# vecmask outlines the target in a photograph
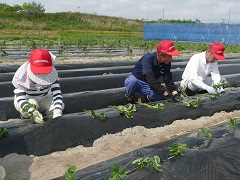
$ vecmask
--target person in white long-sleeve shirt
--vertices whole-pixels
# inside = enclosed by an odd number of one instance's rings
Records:
[[[29,60],[20,66],[13,77],[12,82],[15,88],[14,93],[14,105],[16,110],[20,112],[22,118],[31,118],[36,123],[41,123],[45,122],[42,117],[42,113],[44,113],[49,117],[55,118],[62,116],[62,111],[64,107],[62,92],[61,92],[57,70],[53,67],[53,61],[57,57],[48,51],[43,49],[34,49],[30,54]]]
[[[180,84],[181,87],[185,89],[186,94],[189,96],[196,94],[199,91],[206,90],[208,93],[213,94],[217,93],[213,86],[214,85],[218,84],[221,80],[221,76],[218,67],[217,60],[225,60],[224,53],[225,48],[221,43],[217,42],[214,42],[209,45],[209,47],[206,51],[196,54],[192,56],[187,64],[182,76],[182,80]],[[223,89],[219,89],[219,91],[223,91]]]

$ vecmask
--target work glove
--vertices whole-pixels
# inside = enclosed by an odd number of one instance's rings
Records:
[[[32,121],[38,124],[44,123],[46,121],[43,121],[43,117],[41,113],[37,110],[34,108],[29,108],[27,112],[27,113]]]
[[[206,86],[206,91],[211,94],[216,94],[217,93],[213,87],[211,86]]]
[[[53,112],[53,119],[57,118],[58,117],[62,116],[62,110],[58,109],[54,109]]]
[[[179,94],[175,94],[173,97],[175,102],[181,102],[182,98]]]
[[[33,115],[29,117],[36,123],[39,124],[46,122],[43,120],[43,117],[41,113],[37,110],[34,110],[32,114]]]
[[[164,97],[168,100],[166,101],[177,103],[175,102],[180,102],[182,99],[179,94],[175,94],[174,97],[172,94],[168,94],[168,95]]]
[[[224,93],[225,90],[221,87],[217,89],[217,92],[220,93]]]

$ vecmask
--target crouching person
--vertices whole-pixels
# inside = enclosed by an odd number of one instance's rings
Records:
[[[177,88],[172,78],[171,68],[172,56],[176,56],[180,54],[180,51],[175,50],[173,42],[166,40],[162,40],[157,46],[157,52],[150,53],[146,54],[139,59],[132,71],[131,75],[126,78],[125,83],[126,90],[125,95],[125,99],[126,103],[135,103],[135,95],[137,92],[141,96],[138,100],[139,103],[143,103],[153,101],[157,101],[163,99],[170,99],[175,102],[181,101],[181,97],[178,93]],[[164,82],[166,86],[161,85],[160,79],[162,77]]]
[[[42,49],[34,49],[30,54],[29,60],[20,66],[13,77],[12,82],[15,88],[14,93],[14,105],[17,111],[19,111],[21,118],[28,118],[32,119],[36,123],[44,123],[42,114],[44,113],[48,118],[56,118],[62,116],[62,112],[64,107],[62,93],[60,87],[58,75],[57,70],[53,66],[53,61],[57,58],[53,54],[46,50]]]
[[[206,51],[196,54],[192,56],[187,64],[182,76],[182,80],[180,84],[181,87],[185,89],[186,94],[189,96],[195,95],[196,93],[205,92],[205,91],[211,94],[215,94],[224,91],[223,88],[218,88],[220,89],[215,90],[213,86],[218,84],[222,79],[219,71],[217,61],[220,60],[225,60],[224,53],[225,48],[222,44],[218,42],[213,42],[215,43],[211,43]]]

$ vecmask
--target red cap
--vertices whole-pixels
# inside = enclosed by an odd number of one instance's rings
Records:
[[[169,40],[163,40],[162,42],[161,40],[157,46],[157,52],[165,53],[172,56],[176,56],[180,54],[181,53],[177,50],[175,50],[173,42]]]
[[[51,72],[52,72],[52,59],[50,54],[47,50],[41,49],[36,49],[31,52],[29,60],[30,64],[30,68],[33,73],[36,74],[47,74]]]
[[[212,53],[213,53],[214,57],[218,60],[225,60],[224,53],[225,48],[221,43],[217,42],[212,42],[214,43],[210,44],[209,48]]]

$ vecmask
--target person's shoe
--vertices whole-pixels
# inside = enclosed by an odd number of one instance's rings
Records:
[[[187,96],[192,96],[196,94],[196,92],[191,90],[187,87],[185,90]]]
[[[145,96],[141,96],[138,100],[138,103],[144,103],[151,102],[151,101],[148,95],[143,95]]]
[[[135,95],[126,95],[125,93],[125,103],[128,104],[129,103],[134,104],[135,102]]]

